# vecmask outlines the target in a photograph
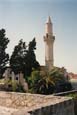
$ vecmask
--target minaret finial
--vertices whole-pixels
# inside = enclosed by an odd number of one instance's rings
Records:
[[[48,22],[51,23],[51,19],[49,15],[49,17]]]

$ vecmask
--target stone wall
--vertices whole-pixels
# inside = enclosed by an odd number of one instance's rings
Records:
[[[68,95],[72,96],[72,97],[74,104],[74,114],[77,115],[77,90],[71,90],[73,91],[68,91],[59,93],[53,94],[56,96],[68,96]]]
[[[0,92],[0,106],[5,108],[5,107],[10,109],[8,110],[12,112],[8,112],[11,113],[8,115],[74,115],[74,106],[72,98],[64,97],[49,95],[50,96],[40,95],[34,94],[24,93],[20,93],[8,92],[10,93],[6,92]],[[11,111],[12,109],[14,111]],[[4,114],[7,115],[9,114]],[[0,115],[2,115],[1,113]]]
[[[29,111],[27,112],[31,114],[28,115],[74,115],[74,111],[73,107],[72,103],[73,105],[72,101],[68,100],[70,101],[66,101],[58,103],[51,105],[50,104],[48,105],[43,106],[45,105],[41,106],[40,105],[37,109],[37,107],[32,110],[33,111]],[[21,109],[23,110],[18,111],[12,114],[15,115],[27,115],[24,113],[26,113],[25,109]]]

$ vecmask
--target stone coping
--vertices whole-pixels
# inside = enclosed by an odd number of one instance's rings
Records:
[[[14,113],[15,112],[17,112],[17,109],[9,108],[1,106],[0,107],[0,115],[10,115]]]
[[[37,94],[23,93],[10,92],[6,92],[0,91],[0,106],[3,107],[6,114],[5,115],[22,115],[18,113],[22,113],[23,110],[23,115],[27,115],[28,113],[25,112],[31,112],[31,111],[39,109],[43,107],[49,106],[52,105],[50,106],[56,105],[60,103],[69,101],[69,104],[71,99],[73,99],[68,97],[64,97],[49,95],[41,95]],[[0,107],[0,111],[2,111],[1,109]],[[8,112],[9,110],[9,114],[7,114]],[[4,115],[4,114],[0,114],[0,115]]]

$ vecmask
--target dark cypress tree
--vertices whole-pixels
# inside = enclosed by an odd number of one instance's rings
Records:
[[[9,42],[9,40],[5,35],[5,29],[1,29],[0,32],[0,78],[2,74],[5,67],[8,62],[9,58],[9,56],[6,52],[6,49]]]
[[[36,43],[35,38],[30,42],[29,43],[27,53],[25,56],[25,58],[24,58],[26,63],[25,66],[26,64],[25,69],[26,70],[25,73],[26,75],[30,75],[32,71],[32,69],[39,69],[40,66],[37,60],[36,59],[35,51],[36,49]]]

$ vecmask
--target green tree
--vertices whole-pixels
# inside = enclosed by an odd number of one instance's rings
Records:
[[[29,76],[31,73],[33,68],[37,69],[39,66],[39,64],[36,60],[35,52],[34,51],[36,48],[36,43],[34,38],[29,44],[27,47],[24,41],[23,43],[23,40],[20,40],[18,45],[15,46],[14,50],[10,59],[10,65],[12,69],[15,73],[19,73],[20,72],[24,73],[24,76]]]
[[[9,58],[9,56],[6,52],[6,49],[9,42],[9,40],[6,36],[5,31],[6,33],[5,29],[1,29],[0,32],[0,76],[1,76],[5,67],[8,62]]]
[[[27,47],[25,43],[25,42],[22,41],[24,40],[20,40],[18,44],[19,45],[16,45],[10,59],[10,65],[12,69],[15,73],[16,74],[20,72],[21,70],[23,73],[23,69],[24,57],[26,54],[26,47]]]

